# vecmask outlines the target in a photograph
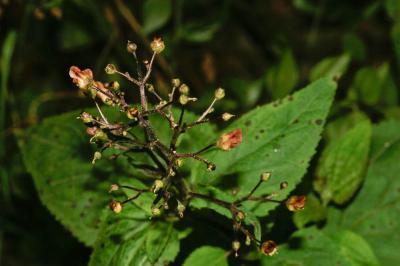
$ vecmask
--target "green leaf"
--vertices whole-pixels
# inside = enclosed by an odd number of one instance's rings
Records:
[[[368,120],[368,116],[367,116],[363,113],[359,111],[355,111],[345,116],[342,116],[332,121],[331,121],[326,125],[324,133],[324,139],[325,139],[329,142],[337,139],[341,137],[352,128],[356,124],[364,120]]]
[[[90,259],[89,265],[97,266],[98,265],[116,265],[120,266],[131,265],[165,265],[173,261],[179,252],[179,245],[178,232],[174,229],[172,224],[160,221],[150,221],[145,213],[133,204],[125,204],[123,210],[120,214],[110,213],[107,219],[103,224],[102,228]]]
[[[350,57],[348,54],[344,54],[339,56],[333,57],[329,57],[324,59],[311,69],[310,76],[310,81],[313,81],[319,78],[323,77],[327,77],[331,79],[336,79],[341,77],[346,71],[350,62]]]
[[[350,55],[351,55],[352,59],[360,61],[364,60],[366,56],[366,47],[363,42],[356,34],[352,33],[349,33],[344,35],[343,40],[343,48],[344,52]]]
[[[294,213],[293,218],[294,224],[295,224],[297,228],[304,228],[307,224],[312,223],[319,222],[325,220],[327,215],[326,208],[322,205],[320,201],[315,195],[311,193],[311,194],[307,195],[307,202],[304,208],[304,210],[300,211]]]
[[[76,111],[53,117],[45,120],[39,125],[31,129],[28,134],[23,149],[24,160],[28,170],[32,175],[41,200],[51,213],[80,240],[89,246],[93,244],[97,236],[102,210],[106,209],[110,197],[107,192],[111,184],[122,180],[120,176],[134,175],[138,176],[139,171],[132,166],[130,161],[123,157],[119,157],[114,163],[104,159],[98,161],[94,167],[91,163],[94,150],[89,143],[89,138],[86,134],[84,125],[75,118],[80,114]],[[208,144],[209,139],[214,139],[213,127],[209,125],[203,125],[195,130],[189,130],[187,134],[179,139],[180,144],[179,151],[196,151]],[[161,120],[158,116],[150,118],[161,140],[169,140],[171,133],[165,121]],[[110,121],[115,121],[122,119],[126,116],[115,109],[107,108],[105,112]],[[145,210],[149,211],[151,196],[145,195],[136,201]],[[185,112],[185,121],[192,121],[196,115],[189,112]],[[195,163],[188,159],[185,166],[189,168]],[[137,161],[146,161],[145,157],[136,156]],[[98,112],[90,108],[89,112],[94,114]]]
[[[272,93],[273,99],[277,99],[285,96],[290,93],[298,82],[299,78],[299,71],[292,52],[290,50],[286,50],[283,54],[279,64],[276,66],[268,69],[266,75],[266,82],[268,90]]]
[[[62,49],[69,50],[87,46],[89,46],[89,44],[93,42],[93,37],[92,37],[90,32],[87,32],[84,28],[77,24],[73,23],[64,23],[63,26],[59,32],[59,36],[58,37],[59,41],[59,45]]]
[[[364,172],[368,157],[371,135],[371,125],[368,119],[360,122],[340,138],[333,141],[325,148],[319,161],[316,173],[316,179],[314,185],[315,190],[320,193],[322,200],[325,205],[332,200],[338,204],[342,204],[348,201],[358,189],[364,179]]]
[[[400,180],[397,175],[400,171],[399,157],[400,159],[400,121],[390,120],[379,124],[373,127],[370,163],[364,185],[352,204],[346,209],[338,220],[338,227],[345,228],[351,230],[363,236],[373,249],[383,266],[384,265],[397,265],[400,260],[400,255],[398,251],[398,243],[400,243],[400,223],[398,216],[400,209]]]
[[[321,79],[308,86],[304,89],[285,99],[258,108],[244,115],[229,126],[225,131],[230,131],[237,128],[241,128],[243,132],[243,143],[229,152],[218,150],[212,151],[203,156],[217,165],[216,171],[211,173],[206,171],[204,165],[194,170],[191,178],[193,183],[216,184],[226,189],[234,187],[238,190],[237,196],[241,197],[248,194],[259,180],[260,174],[266,171],[273,173],[271,179],[266,183],[261,185],[256,192],[258,196],[272,193],[279,189],[279,185],[283,180],[289,183],[288,188],[280,192],[277,199],[285,199],[289,193],[298,184],[305,173],[311,158],[319,141],[321,132],[335,92],[336,84],[328,79]],[[271,209],[275,208],[276,204],[267,203],[262,205],[244,204],[247,209],[254,210],[257,215],[266,215]]]
[[[217,247],[208,246],[204,246],[197,249],[189,255],[189,256],[184,262],[183,266],[205,266],[203,265],[212,266],[228,266],[227,258],[228,254],[225,250],[222,249]]]
[[[172,13],[172,0],[145,0],[143,7],[143,30],[147,35],[161,28],[168,22],[171,17]]]
[[[272,257],[264,257],[261,264],[267,266],[273,265],[286,266],[318,266],[322,265],[327,266],[335,265],[350,266],[373,266],[380,265],[373,251],[367,242],[359,235],[353,232],[345,230],[330,230],[328,229],[320,230],[315,227],[311,227],[294,232],[288,245],[281,246],[279,254]]]
[[[185,40],[191,42],[197,43],[210,41],[214,36],[216,32],[220,29],[221,25],[221,21],[215,21],[211,22],[206,22],[208,23],[200,22],[195,22],[185,23],[183,27],[182,28],[181,37]]]

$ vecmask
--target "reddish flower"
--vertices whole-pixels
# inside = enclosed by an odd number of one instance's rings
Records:
[[[296,211],[304,209],[304,208],[306,201],[306,196],[292,196],[286,201],[286,205],[288,209],[288,210],[292,211]]]
[[[221,148],[223,150],[229,150],[241,144],[242,140],[242,131],[241,129],[237,129],[233,131],[222,135],[221,135],[217,143],[217,147]]]
[[[75,66],[71,66],[69,72],[70,77],[73,79],[73,83],[77,85],[80,89],[87,89],[89,85],[93,82],[93,74],[91,70],[89,69],[81,70],[77,67]]]
[[[261,252],[266,255],[268,256],[272,256],[277,253],[278,249],[276,243],[274,241],[270,240],[263,242],[261,248]]]

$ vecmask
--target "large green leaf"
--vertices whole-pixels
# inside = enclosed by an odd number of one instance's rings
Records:
[[[257,183],[262,172],[269,171],[273,174],[271,179],[257,190],[256,195],[262,195],[273,192],[279,189],[279,184],[283,181],[288,181],[289,187],[279,193],[278,199],[284,199],[294,187],[298,184],[305,173],[311,158],[319,141],[321,132],[335,92],[336,84],[331,80],[324,78],[313,83],[304,89],[287,98],[256,109],[246,114],[230,125],[226,132],[236,128],[241,128],[243,132],[243,143],[236,148],[228,152],[216,150],[208,153],[206,157],[216,164],[216,171],[210,173],[204,170],[204,166],[197,168],[193,171],[192,180],[205,184],[217,184],[228,188],[233,187],[237,188],[239,197],[246,195]],[[255,209],[257,215],[265,215],[277,204],[265,204],[261,205],[245,204],[246,209]]]
[[[31,129],[27,136],[25,145],[23,149],[24,160],[28,170],[32,175],[41,200],[63,225],[67,227],[75,236],[87,245],[92,245],[96,239],[101,216],[110,198],[107,192],[110,184],[118,181],[129,173],[135,175],[139,174],[125,157],[119,157],[114,164],[102,159],[93,167],[91,163],[93,151],[89,144],[89,138],[86,134],[84,125],[76,118],[80,112],[76,111],[47,119],[43,123]],[[195,130],[191,130],[179,140],[181,151],[195,151],[205,146],[214,135],[212,127],[208,125],[203,125]],[[161,121],[160,116],[156,116],[151,119],[157,132],[162,140],[169,140],[171,133],[166,123]],[[116,112],[106,108],[106,114],[111,121],[116,121],[123,118]],[[185,116],[185,121],[192,121],[196,115],[187,112]],[[134,156],[138,160],[145,160],[144,157]],[[186,168],[193,164],[188,160]],[[97,113],[92,108],[90,113]]]
[[[279,254],[272,257],[264,257],[261,264],[267,266],[273,265],[286,266],[318,266],[322,265],[327,266],[335,265],[350,266],[372,266],[379,265],[378,261],[373,251],[366,241],[359,235],[353,232],[345,230],[330,230],[328,229],[320,230],[315,227],[311,227],[294,232],[288,245],[281,246]]]
[[[125,205],[123,210],[120,214],[110,213],[103,225],[91,256],[89,264],[94,266],[101,265],[116,265],[120,266],[131,265],[165,265],[173,261],[179,252],[179,245],[178,232],[174,229],[173,224],[161,221],[150,221],[147,215],[139,208],[130,203]]]
[[[197,249],[192,253],[190,255],[185,261],[183,265],[184,266],[205,266],[203,265],[212,266],[228,266],[227,257],[229,253],[222,249],[217,247],[208,246],[204,246]]]
[[[367,120],[363,120],[357,124],[350,130],[340,138],[330,142],[323,152],[318,165],[314,187],[320,194],[325,205],[332,200],[336,203],[342,204],[349,200],[359,187],[364,179],[364,172],[368,157],[371,135],[371,123]]]
[[[368,170],[366,179],[362,188],[352,204],[344,211],[343,215],[339,217],[338,222],[339,227],[350,229],[364,237],[371,246],[383,265],[397,265],[400,260],[400,255],[398,251],[398,243],[400,243],[400,222],[398,218],[400,211],[400,178],[397,177],[400,170],[400,122],[392,120],[379,124],[373,128],[370,165]]]
[[[143,7],[143,30],[147,35],[162,27],[168,22],[172,14],[172,0],[145,0]]]

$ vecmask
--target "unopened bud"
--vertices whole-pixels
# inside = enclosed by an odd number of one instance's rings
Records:
[[[245,219],[245,213],[242,211],[238,211],[236,215],[237,220],[242,221]]]
[[[102,155],[99,151],[96,151],[94,154],[92,161],[92,164],[95,164],[96,161],[100,159],[101,159]]]
[[[158,37],[154,38],[150,45],[151,48],[153,52],[157,53],[158,54],[162,52],[165,48],[165,45],[161,38],[156,38]]]
[[[210,171],[214,171],[216,169],[216,165],[212,163],[208,163],[210,164],[207,164],[207,170]]]
[[[251,239],[247,234],[246,236],[245,245],[248,246],[252,245],[251,244]]]
[[[135,53],[135,52],[137,48],[137,47],[136,43],[132,42],[128,40],[127,45],[127,52],[130,53]]]
[[[113,74],[117,71],[115,65],[113,64],[108,64],[105,68],[105,72],[108,74]]]
[[[127,113],[126,113],[128,118],[132,120],[136,118],[138,114],[138,111],[136,107],[132,107],[128,109]]]
[[[306,196],[299,196],[293,195],[295,196],[291,196],[286,202],[286,205],[289,211],[296,211],[304,209],[304,208],[306,201]]]
[[[183,159],[181,158],[177,159],[175,162],[177,167],[182,167],[184,163]]]
[[[98,141],[103,142],[107,142],[109,140],[107,135],[103,130],[99,129],[97,129],[95,134],[90,140],[90,142],[94,142]]]
[[[116,92],[119,92],[120,86],[119,82],[115,81],[114,80],[111,84],[110,89]]]
[[[224,89],[220,88],[218,88],[215,92],[215,98],[218,100],[222,99],[223,97],[224,99],[225,93]]]
[[[188,103],[189,99],[187,95],[183,94],[181,94],[179,98],[179,101],[181,105],[186,105]]]
[[[89,127],[86,129],[86,133],[90,136],[94,136],[96,133],[98,129],[99,128],[95,126],[93,127]]]
[[[175,87],[179,87],[181,82],[180,79],[176,78],[175,78],[171,80],[171,82],[174,88]]]
[[[232,117],[233,119],[234,115],[226,112],[227,113],[223,113],[222,118],[224,121],[229,121]]]
[[[264,182],[269,180],[271,176],[271,172],[265,172],[261,174],[260,178],[263,182],[264,180]]]
[[[189,88],[186,84],[182,84],[179,88],[179,92],[182,94],[188,95],[189,93]]]
[[[110,185],[109,193],[111,193],[111,192],[119,190],[119,186],[117,184],[114,184]]]
[[[261,252],[266,255],[268,256],[272,256],[277,253],[278,249],[276,243],[274,241],[270,240],[263,242],[261,246]]]
[[[186,208],[180,201],[178,201],[177,210],[180,217],[181,218],[183,218],[183,215]]]
[[[121,202],[114,200],[112,200],[109,205],[110,209],[115,213],[120,213],[122,210],[122,206]]]
[[[282,190],[287,188],[288,186],[288,182],[284,181],[280,183],[280,189]]]
[[[151,210],[152,216],[157,217],[155,216],[160,216],[161,214],[161,210],[159,208],[155,207],[154,206]]]
[[[235,252],[235,257],[238,257],[238,250],[239,250],[241,245],[239,241],[236,240],[232,242],[232,248]]]
[[[164,184],[162,180],[155,180],[155,181],[152,188],[153,193],[155,193],[155,194],[159,191],[164,187]]]
[[[146,87],[149,92],[153,93],[155,90],[153,85],[151,84],[146,84]]]

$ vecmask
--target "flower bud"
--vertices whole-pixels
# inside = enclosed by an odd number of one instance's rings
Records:
[[[151,84],[146,84],[146,87],[149,92],[153,93],[155,90],[153,85]]]
[[[246,217],[244,212],[242,211],[238,211],[236,214],[236,216],[237,220],[242,221],[246,218],[244,217]]]
[[[180,218],[184,218],[183,217],[184,214],[183,214],[186,208],[182,203],[178,200],[177,210]]]
[[[94,154],[92,162],[92,164],[95,164],[96,161],[100,159],[101,159],[102,155],[99,151],[96,151]]]
[[[296,211],[304,209],[304,208],[306,201],[306,196],[299,196],[293,195],[295,196],[291,196],[286,202],[286,205],[289,211]]]
[[[120,86],[119,82],[115,81],[113,81],[110,86],[110,89],[114,91],[115,92],[119,92],[120,90]]]
[[[116,73],[117,69],[116,71],[116,68],[114,64],[108,64],[105,68],[105,72],[108,74],[112,74]]]
[[[97,131],[96,129],[94,136],[90,139],[90,142],[96,142],[98,141],[103,142],[107,142],[109,140],[107,134],[102,130],[98,128],[97,127]]]
[[[150,45],[151,48],[153,52],[157,53],[158,54],[162,52],[165,48],[165,45],[161,38],[157,37],[155,38],[154,38]]]
[[[280,183],[280,189],[282,190],[287,188],[288,186],[288,182],[284,181]]]
[[[114,200],[112,200],[109,205],[110,209],[115,213],[120,213],[122,210],[122,206],[121,202]]]
[[[128,40],[127,45],[127,47],[126,48],[128,53],[135,53],[135,52],[137,48],[137,47],[136,43],[132,42]]]
[[[237,129],[233,131],[228,133],[222,134],[217,142],[216,146],[223,150],[229,150],[241,144],[242,140],[242,131],[241,129]]]
[[[117,184],[113,184],[110,186],[109,193],[110,193],[114,191],[115,191],[119,190],[119,186]]]
[[[215,170],[216,169],[216,165],[211,163],[210,163],[208,164],[207,165],[207,170],[210,171],[210,172]]]
[[[94,126],[95,127],[89,127],[86,129],[86,133],[90,136],[94,136],[95,135],[97,130],[98,130],[98,127]]]
[[[248,246],[252,245],[251,244],[251,239],[247,234],[246,236],[245,245]]]
[[[226,112],[227,113],[223,113],[222,118],[224,121],[229,121],[232,117],[233,119],[234,115]]]
[[[269,180],[271,176],[271,172],[265,172],[261,174],[260,178],[263,182],[264,180],[264,182]]]
[[[161,210],[159,208],[155,207],[154,206],[151,210],[152,216],[154,217],[162,215],[161,214]]]
[[[215,92],[215,97],[217,100],[221,100],[223,97],[224,99],[225,93],[224,89],[220,88],[218,88]]]
[[[171,82],[174,88],[175,87],[179,87],[181,82],[180,79],[176,78],[175,78],[171,80]]]
[[[277,253],[278,249],[276,243],[274,241],[270,240],[263,242],[261,246],[261,252],[266,255],[268,256],[272,256]]]
[[[188,103],[189,99],[187,95],[183,94],[181,94],[179,98],[179,101],[181,105],[186,105]]]
[[[182,94],[187,95],[189,94],[189,88],[186,84],[182,84],[179,88],[179,92]]]
[[[175,163],[177,167],[182,167],[184,163],[183,159],[181,158],[180,158],[176,160]]]
[[[80,119],[86,124],[93,122],[94,119],[93,119],[92,115],[87,112],[81,112],[79,118]]]
[[[132,107],[128,109],[127,113],[126,113],[128,118],[132,120],[136,118],[138,114],[138,111],[136,107]]]
[[[232,242],[232,248],[235,252],[235,257],[238,257],[238,250],[239,250],[241,245],[239,241],[236,240]]]
[[[154,185],[153,183],[152,190],[154,194],[155,192],[155,194],[159,191],[164,187],[164,184],[162,180],[155,180]]]

